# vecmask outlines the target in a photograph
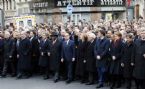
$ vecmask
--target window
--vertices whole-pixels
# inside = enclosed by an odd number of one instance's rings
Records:
[[[24,7],[26,8],[23,8],[23,13],[30,13],[30,11],[28,7]]]
[[[14,9],[16,9],[16,2],[17,1],[13,0],[14,4]]]
[[[6,10],[8,10],[8,1],[6,1]]]
[[[32,20],[28,20],[27,22],[28,26],[32,26]]]
[[[11,0],[9,1],[10,5],[9,3],[10,7],[9,5],[11,11],[12,7],[12,3],[13,4]]]
[[[19,21],[19,26],[24,27],[24,22],[23,21]]]

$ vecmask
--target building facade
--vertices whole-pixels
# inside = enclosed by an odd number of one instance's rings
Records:
[[[74,20],[72,21],[76,22],[80,20],[84,19],[88,21],[93,21],[98,20],[102,18],[103,19],[109,19],[107,20],[114,19],[125,19],[126,17],[126,13],[125,15],[126,9],[126,0],[48,0],[50,1],[44,0],[40,0],[42,1],[31,1],[31,3],[29,3],[30,7],[30,13],[33,14],[37,15],[37,17],[41,18],[41,21],[47,22],[52,21],[59,22],[63,21],[64,22],[68,20],[68,11],[67,7],[69,3],[73,6],[72,14],[70,14],[71,20]],[[39,20],[40,22],[40,19]]]
[[[46,22],[46,23],[51,21],[56,22],[66,22],[68,19],[68,11],[67,7],[69,3],[73,6],[72,14],[69,14],[71,18],[72,21],[73,19],[75,23],[76,21],[84,19],[88,21],[93,21],[101,19],[111,20],[112,19],[126,19],[128,16],[128,19],[138,18],[140,16],[145,17],[145,0],[131,0],[131,6],[128,7],[126,1],[128,0],[0,0],[0,8],[2,8],[4,10],[5,14],[5,20],[9,21],[10,19],[11,18],[15,16],[30,15],[35,15],[36,17],[36,22],[38,23],[42,23]]]
[[[16,0],[0,0],[0,7],[4,12],[5,19],[4,17],[4,20],[6,24],[8,20],[9,23],[12,17],[17,16],[17,11],[16,4]]]
[[[134,15],[135,13],[135,18],[144,17],[145,19],[145,0],[135,0],[135,10],[134,8],[135,12]]]

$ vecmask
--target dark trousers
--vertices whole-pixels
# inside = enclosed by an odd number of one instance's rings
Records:
[[[8,70],[8,66],[10,66],[12,73],[13,74],[17,73],[16,72],[15,67],[13,61],[5,61],[4,64],[2,72],[2,75],[6,75]]]
[[[99,84],[102,85],[104,84],[105,76],[105,71],[106,71],[105,67],[98,67],[97,70],[98,74]]]
[[[32,56],[31,59],[31,64],[32,66],[31,71],[32,75],[34,72],[34,74],[39,72],[39,65],[38,67],[39,59],[38,60],[39,56]]]
[[[49,68],[47,67],[40,67],[40,70],[44,77],[47,77],[45,76],[49,77]]]
[[[121,86],[121,77],[120,76],[122,75],[116,75],[112,74],[111,77],[111,81],[110,79],[111,83],[111,87],[112,87],[116,86],[114,85]]]
[[[137,79],[135,79],[136,89],[145,89],[145,80]]]
[[[131,85],[132,79],[133,78],[125,78],[126,86],[128,89],[131,88],[131,87],[132,83]]]
[[[54,80],[60,79],[59,78],[59,73],[60,72],[56,71],[54,73]]]
[[[17,75],[26,76],[31,76],[31,69],[23,69],[17,68]]]
[[[73,78],[73,65],[72,61],[65,61],[65,64],[67,72],[67,78],[68,80],[72,80]]]
[[[89,78],[88,79],[90,83],[94,83],[94,72],[88,72],[88,76]]]
[[[4,64],[3,60],[4,61],[3,55],[1,53],[0,56],[0,73],[1,75],[3,68]]]

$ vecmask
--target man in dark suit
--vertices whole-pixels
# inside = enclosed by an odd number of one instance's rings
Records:
[[[100,30],[98,33],[98,37],[96,41],[96,44],[94,48],[95,55],[97,60],[96,59],[96,64],[98,75],[99,83],[100,84],[96,87],[99,88],[103,87],[104,83],[104,77],[106,70],[106,68],[107,64],[106,66],[107,60],[107,54],[109,50],[110,41],[106,38],[105,37],[105,31],[104,30]]]
[[[9,32],[7,31],[5,31],[4,34],[5,37],[4,42],[4,68],[3,66],[2,76],[0,77],[6,77],[9,64],[10,64],[12,72],[12,77],[15,73],[15,71],[14,64],[12,58],[14,50],[14,43],[12,39],[9,37],[11,36]]]
[[[135,50],[134,65],[133,77],[135,78],[136,85],[136,89],[145,89],[145,70],[144,72],[145,64],[145,28],[141,28],[140,37],[142,37],[135,42],[136,44]]]
[[[31,31],[30,33],[31,39],[30,37],[31,47],[31,57],[32,71],[32,75],[34,73],[38,73],[39,67],[38,68],[39,54],[40,54],[39,51],[39,45],[38,38],[35,31]]]
[[[19,58],[18,61],[18,67],[17,65],[18,69],[18,73],[17,78],[19,79],[23,77],[28,78],[30,77],[30,73],[31,63],[31,53],[30,55],[31,45],[30,40],[27,38],[26,33],[24,30],[22,33],[21,31],[21,39],[18,46],[17,47],[17,57]]]
[[[67,78],[68,78],[66,82],[67,83],[71,83],[73,78],[72,79],[73,74],[72,76],[73,73],[72,72],[73,68],[72,70],[73,66],[73,62],[75,61],[75,50],[74,43],[72,40],[71,41],[69,37],[71,36],[67,33],[65,33],[65,40],[62,44],[62,48],[61,57],[61,59],[62,57],[61,62],[65,62],[65,63],[67,70]]]
[[[132,82],[131,84],[132,80],[132,75],[134,64],[134,57],[135,49],[135,45],[133,41],[133,35],[132,34],[128,34],[127,33],[126,38],[127,39],[124,45],[123,52],[123,54],[121,55],[123,55],[121,59],[121,66],[123,69],[123,76],[125,79],[126,85],[126,89],[131,89]]]

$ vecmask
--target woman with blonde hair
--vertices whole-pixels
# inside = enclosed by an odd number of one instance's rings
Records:
[[[80,37],[79,35],[80,42],[79,40],[78,51],[78,58],[76,64],[77,62],[76,67],[76,76],[80,78],[81,82],[81,83],[85,83],[86,81],[86,68],[85,70],[86,66],[86,55],[88,43],[88,38],[86,34],[85,33],[81,33]]]

